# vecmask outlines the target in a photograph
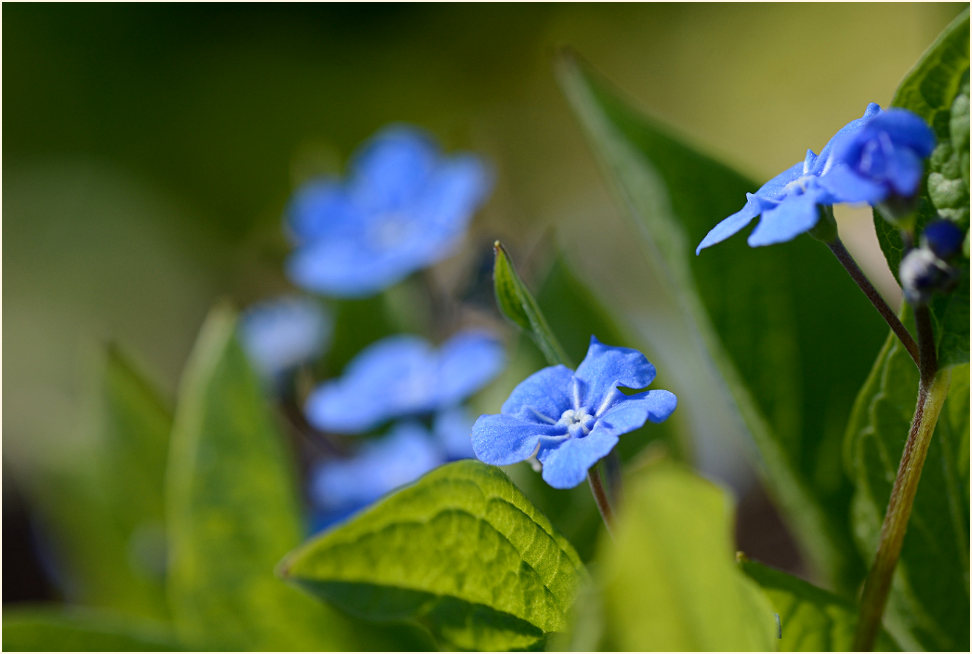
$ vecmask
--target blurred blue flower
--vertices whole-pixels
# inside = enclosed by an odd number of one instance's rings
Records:
[[[796,164],[763,185],[755,194],[747,193],[747,203],[742,209],[719,223],[706,235],[696,249],[696,255],[703,249],[726,239],[743,229],[757,216],[761,216],[759,223],[750,235],[747,242],[752,247],[768,245],[787,241],[815,227],[820,217],[819,206],[845,202],[860,202],[854,199],[843,199],[822,177],[836,145],[853,136],[874,116],[880,112],[880,106],[871,102],[861,118],[852,121],[839,130],[825,146],[819,156],[808,150],[804,162]]]
[[[468,154],[444,157],[430,137],[415,129],[398,125],[381,131],[353,157],[347,180],[325,179],[310,182],[297,191],[288,210],[288,228],[297,248],[287,263],[288,274],[295,283],[308,290],[338,297],[366,297],[449,255],[460,240],[473,213],[485,199],[491,184],[489,171],[479,158]]]
[[[464,407],[453,407],[442,411],[436,415],[433,424],[433,434],[446,460],[451,461],[475,457],[471,440],[471,432],[474,421]]]
[[[472,421],[463,409],[453,408],[437,415],[431,435],[422,425],[412,421],[396,424],[385,437],[366,441],[353,458],[326,461],[317,466],[312,474],[310,493],[314,507],[312,530],[317,531],[346,518],[395,489],[411,482],[430,470],[449,461],[473,457],[470,437]]]
[[[613,449],[622,434],[638,429],[647,421],[662,422],[675,410],[677,400],[673,393],[663,390],[651,390],[629,395],[623,394],[618,388],[643,389],[655,378],[655,369],[641,353],[629,348],[605,346],[592,336],[587,355],[575,372],[561,365],[544,368],[520,383],[513,391],[498,415],[482,415],[472,428],[472,445],[478,459],[493,465],[506,465],[536,457],[543,466],[542,478],[554,488],[571,488],[585,480],[588,469]]]
[[[867,108],[873,114],[858,129],[835,136],[832,152],[822,172],[822,181],[840,202],[878,204],[892,196],[907,198],[915,195],[919,189],[923,174],[923,160],[930,155],[935,145],[935,137],[930,127],[917,115],[907,110],[895,108],[882,111],[875,103]]]
[[[317,513],[315,524],[318,529],[344,517],[373,502],[393,489],[411,482],[430,470],[445,462],[441,449],[423,426],[413,422],[395,424],[387,436],[365,442],[353,458],[330,460],[320,464],[312,474],[310,491],[311,499]]]
[[[342,377],[319,386],[308,398],[305,411],[311,424],[321,430],[350,434],[366,431],[389,419],[410,415],[432,412],[454,406],[490,381],[500,370],[504,362],[503,350],[500,343],[485,332],[471,330],[458,333],[437,350],[421,338],[409,335],[392,336],[373,344],[364,350],[349,364]]]
[[[309,298],[297,296],[282,296],[255,304],[242,313],[240,324],[240,336],[242,344],[256,370],[267,380],[276,381],[286,372],[312,359],[323,351],[330,337],[332,329],[332,320],[319,303]]]

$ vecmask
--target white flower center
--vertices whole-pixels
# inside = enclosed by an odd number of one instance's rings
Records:
[[[806,192],[808,186],[810,181],[816,178],[816,175],[810,174],[806,174],[786,184],[784,188],[784,195],[789,194],[801,195]]]
[[[577,409],[568,409],[563,412],[557,424],[566,428],[571,437],[583,437],[590,433],[591,427],[595,421],[595,417],[589,414],[585,408],[579,408]]]
[[[397,212],[390,212],[379,217],[368,230],[368,239],[375,247],[381,250],[389,250],[398,246],[411,235],[414,229],[414,224],[407,216]]]

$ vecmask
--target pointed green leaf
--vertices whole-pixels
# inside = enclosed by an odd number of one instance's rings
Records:
[[[65,609],[49,607],[17,607],[4,610],[2,646],[5,651],[172,651],[181,649],[170,632],[161,624],[149,621],[135,620],[128,616],[82,609]]]
[[[603,536],[597,553],[593,591],[585,594],[587,601],[576,606],[580,640],[573,641],[573,647],[613,651],[695,651],[774,650],[777,646],[777,628],[772,608],[757,586],[737,569],[732,555],[733,506],[728,494],[711,483],[668,461],[643,468],[625,487],[625,499],[618,514],[613,539]]]
[[[303,538],[294,473],[284,441],[263,398],[257,378],[235,336],[235,315],[226,307],[216,307],[208,317],[185,370],[181,384],[169,462],[167,505],[170,548],[169,598],[179,637],[192,648],[241,650],[338,649],[361,647],[360,640],[353,640],[348,621],[280,581],[273,572],[277,561]]]
[[[734,400],[760,454],[763,476],[814,565],[835,584],[851,587],[863,576],[863,565],[853,548],[848,527],[851,484],[836,462],[852,399],[886,328],[827,250],[808,236],[766,248],[748,248],[742,235],[695,255],[694,247],[719,220],[737,211],[758,185],[674,138],[666,130],[631,109],[589,69],[569,57],[561,60],[561,83],[611,181],[622,198],[644,242],[647,260],[658,278],[666,281],[678,302],[692,342],[704,360],[713,362],[723,391]]]
[[[928,162],[928,171],[920,202],[917,227],[919,233],[925,224],[941,216],[957,222],[963,229],[969,228],[969,14],[968,9],[950,23],[901,82],[890,105],[907,109],[922,117],[934,130],[937,144]],[[935,296],[930,306],[936,325],[940,366],[948,366],[969,362],[969,285],[968,260],[960,263],[960,278],[955,293]],[[893,274],[898,278],[903,249],[901,236],[897,229],[875,213],[874,220],[879,242]]]
[[[950,390],[929,447],[885,615],[885,626],[906,649],[967,650],[969,640],[969,366],[952,368]],[[846,460],[855,480],[854,521],[858,546],[868,561],[874,557],[883,518],[916,405],[917,371],[898,341],[890,336],[859,396],[847,431]]]
[[[775,613],[779,616],[780,651],[851,651],[858,617],[857,609],[854,603],[786,573],[750,560],[741,560],[740,568],[758,584],[766,595]],[[901,651],[888,634],[882,631],[877,642],[877,651]]]
[[[318,537],[288,556],[280,567],[283,575],[315,594],[354,615],[378,621],[408,621],[424,625],[446,648],[508,650],[535,647],[550,633],[562,629],[579,579],[584,575],[582,564],[571,546],[507,478],[500,469],[470,459],[440,467],[341,526]]]
[[[496,241],[494,245],[495,258],[494,267],[494,287],[497,304],[504,315],[532,336],[550,365],[562,364],[572,368],[565,352],[550,328],[536,301],[516,272],[508,255],[500,242]]]

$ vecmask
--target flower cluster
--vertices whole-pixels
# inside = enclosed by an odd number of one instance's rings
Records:
[[[316,526],[325,526],[372,502],[393,489],[448,461],[472,457],[470,430],[472,423],[460,403],[487,383],[501,370],[504,358],[503,349],[497,341],[483,332],[470,330],[457,334],[437,350],[418,337],[402,335],[389,337],[363,350],[348,366],[342,378],[321,384],[308,398],[305,409],[309,421],[317,428],[331,433],[360,434],[391,420],[398,420],[381,439],[368,439],[352,459],[323,461],[314,471],[311,492],[317,511]],[[431,430],[423,425],[423,420],[432,423]]]
[[[332,330],[332,319],[320,303],[305,297],[288,295],[258,303],[248,308],[241,317],[240,326],[242,344],[258,372],[272,384],[282,384],[284,375],[304,363],[310,361],[325,349]]]
[[[542,478],[554,488],[571,488],[583,482],[590,468],[613,449],[622,434],[638,429],[647,421],[662,422],[674,411],[677,401],[675,395],[666,390],[651,390],[630,394],[623,393],[619,388],[644,389],[654,380],[656,370],[641,353],[629,348],[605,346],[592,336],[586,357],[574,372],[562,365],[544,368],[526,379],[515,388],[497,415],[483,415],[474,424],[472,434],[473,449],[480,460],[495,465],[507,465],[535,457],[542,465]]]
[[[486,165],[472,154],[444,157],[428,135],[410,127],[394,126],[380,132],[354,155],[347,178],[314,179],[297,190],[286,211],[285,230],[296,248],[285,265],[290,279],[303,290],[329,297],[362,297],[374,294],[447,256],[463,237],[472,214],[483,203],[491,183]],[[321,432],[341,438],[352,436],[358,443],[347,442],[352,455],[318,461],[311,474],[310,495],[314,505],[312,524],[317,529],[343,518],[444,462],[473,456],[470,435],[472,422],[461,403],[493,378],[503,365],[504,354],[499,342],[481,330],[460,331],[438,349],[417,336],[399,335],[383,339],[360,352],[339,378],[323,382],[307,397],[304,409],[308,423]],[[240,338],[255,368],[271,382],[270,388],[284,397],[292,396],[287,373],[323,354],[332,330],[332,319],[320,301],[298,296],[288,296],[250,306],[241,319]],[[394,420],[381,436],[363,435]]]
[[[747,203],[741,210],[720,222],[701,241],[696,252],[727,239],[744,228],[757,216],[761,216],[759,223],[748,238],[748,244],[753,247],[788,241],[816,227],[821,217],[821,208],[841,203],[895,206],[917,194],[922,178],[923,160],[930,155],[935,143],[933,132],[919,117],[903,109],[882,110],[877,104],[871,103],[861,118],[852,121],[838,131],[817,155],[808,149],[805,159],[773,178],[753,194],[747,194]]]

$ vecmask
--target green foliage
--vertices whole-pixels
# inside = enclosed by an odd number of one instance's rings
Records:
[[[32,607],[3,610],[3,650],[8,651],[172,651],[180,649],[172,636],[162,625],[117,614],[78,609],[71,610]]]
[[[183,643],[194,649],[336,649],[360,647],[343,619],[276,579],[273,569],[280,557],[301,540],[302,531],[293,470],[282,438],[264,401],[258,381],[235,337],[235,316],[225,307],[216,307],[209,316],[184,372],[170,450],[167,493],[167,510],[170,545],[169,598],[177,632]]]
[[[494,271],[494,288],[497,304],[504,316],[531,335],[550,365],[562,364],[572,366],[532,295],[519,277],[502,245],[497,241],[494,245],[495,256]]]
[[[408,621],[423,625],[446,648],[504,650],[532,648],[540,644],[547,634],[562,629],[579,579],[584,575],[583,566],[570,544],[560,535],[499,469],[468,459],[439,468],[336,529],[322,535],[288,556],[281,566],[282,575],[354,615],[378,621]]]
[[[676,465],[664,462],[646,467],[626,485],[625,500],[617,516],[614,538],[603,536],[597,553],[594,581],[577,603],[571,648],[619,651],[693,651],[774,650],[777,646],[775,619],[770,605],[754,583],[736,569],[732,556],[733,508],[726,492]]]
[[[162,501],[167,446],[171,424],[171,411],[150,382],[145,379],[116,347],[107,347],[94,388],[94,410],[90,437],[80,451],[70,448],[52,453],[42,474],[32,480],[31,495],[42,512],[42,522],[53,539],[56,557],[63,564],[68,596],[83,604],[114,609],[127,614],[160,619],[168,614],[164,595],[165,549]]]
[[[967,650],[969,640],[969,366],[953,367],[949,393],[928,450],[885,616],[885,625],[906,649]],[[870,559],[876,550],[880,529],[915,407],[918,372],[896,338],[889,337],[869,377],[859,395],[847,430],[846,463],[856,485],[853,510],[856,540],[862,554]]]
[[[737,210],[758,185],[686,145],[632,109],[584,66],[567,57],[560,68],[561,82],[604,167],[644,239],[648,258],[658,277],[670,284],[690,329],[736,403],[760,453],[764,476],[815,565],[834,583],[848,588],[862,576],[862,565],[851,544],[848,510],[851,486],[838,464],[844,419],[884,327],[825,248],[808,237],[767,248],[748,248],[743,237],[731,239],[694,257],[693,247],[716,222]]]
[[[926,223],[941,216],[957,222],[964,230],[969,228],[969,13],[967,9],[947,27],[902,81],[892,101],[892,106],[905,108],[922,117],[934,129],[937,145],[929,160],[927,182],[920,198],[917,226],[918,234]],[[930,305],[936,328],[940,366],[948,366],[969,362],[969,271],[967,260],[960,264],[960,277],[955,292],[935,297]],[[898,230],[876,214],[875,226],[880,244],[893,274],[897,277],[903,252],[902,238]]]
[[[828,592],[791,575],[750,560],[745,559],[740,562],[741,569],[762,588],[773,609],[780,617],[780,651],[851,651],[858,616],[857,608],[851,601]],[[877,651],[897,651],[901,650],[883,630],[877,642]]]

